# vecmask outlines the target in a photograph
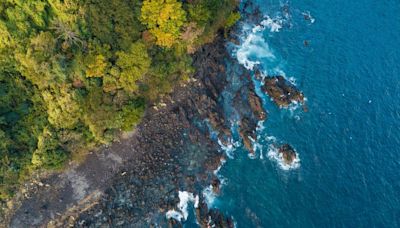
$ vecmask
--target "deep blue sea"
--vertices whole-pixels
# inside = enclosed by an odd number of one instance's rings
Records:
[[[239,142],[227,153],[231,156],[217,173],[223,180],[222,193],[211,204],[233,217],[238,227],[400,227],[400,0],[326,0],[310,1],[250,0],[255,5],[247,9],[247,14],[258,7],[263,15],[259,21],[251,21],[245,16],[239,24],[239,32],[241,36],[241,46],[230,45],[231,54],[251,70],[253,66],[262,70],[265,75],[282,74],[295,83],[307,98],[308,113],[295,106],[288,109],[279,109],[263,94],[264,106],[269,114],[268,119],[259,130],[256,145],[256,158],[250,158]],[[289,143],[297,150],[300,160],[295,167],[284,167],[274,157],[273,143]],[[231,89],[241,82],[231,76]]]

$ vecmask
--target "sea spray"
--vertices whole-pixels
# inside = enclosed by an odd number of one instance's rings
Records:
[[[270,32],[279,32],[283,25],[284,21],[280,16],[278,16],[274,18],[272,18],[268,16],[265,17],[267,18],[260,23],[260,24],[265,27],[270,29]]]
[[[262,59],[275,59],[275,56],[265,40],[260,33],[250,33],[245,39],[242,45],[237,49],[236,54],[237,59],[239,63],[243,65],[247,70],[253,70],[256,65],[260,65]]]
[[[187,220],[189,214],[188,209],[189,203],[193,203],[194,204],[194,208],[197,208],[199,204],[199,197],[197,194],[196,196],[192,193],[185,191],[179,191],[178,194],[179,200],[180,200],[177,206],[179,210],[179,211],[173,210],[175,209],[170,210],[166,213],[166,217],[167,219],[171,219],[171,218],[181,222]]]

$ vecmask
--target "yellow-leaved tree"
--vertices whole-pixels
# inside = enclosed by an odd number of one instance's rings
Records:
[[[144,0],[141,10],[141,22],[146,25],[151,34],[156,38],[156,44],[162,46],[167,47],[171,47],[177,40],[180,37],[181,29],[184,24],[186,20],[186,12],[182,8],[182,3],[175,0]]]

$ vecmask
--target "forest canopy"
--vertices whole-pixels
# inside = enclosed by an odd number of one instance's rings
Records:
[[[121,131],[130,131],[139,123],[147,105],[156,101],[164,94],[171,92],[174,84],[178,83],[193,72],[190,54],[203,44],[212,40],[218,29],[231,27],[240,16],[235,12],[238,2],[234,0],[190,0],[186,1],[170,0],[41,0],[30,1],[21,0],[2,0],[0,4],[0,201],[9,198],[18,187],[32,172],[43,169],[61,169],[67,160],[78,156],[99,145],[113,141]]]

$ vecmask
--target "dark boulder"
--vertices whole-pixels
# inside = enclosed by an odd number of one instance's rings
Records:
[[[256,122],[251,120],[247,118],[243,118],[240,123],[240,128],[239,133],[243,141],[243,143],[246,149],[252,154],[254,154],[253,146],[252,145],[252,141],[250,138],[254,139],[255,140],[256,139],[256,135],[255,131],[256,127]]]
[[[269,77],[265,78],[265,83],[263,87],[263,91],[267,93],[276,104],[281,107],[288,107],[291,103],[296,102],[298,102],[304,104],[304,97],[303,93],[296,88],[293,84],[288,81],[282,76],[272,76],[274,77]]]
[[[253,89],[248,91],[248,101],[250,105],[250,107],[255,117],[259,120],[265,120],[266,118],[266,114],[263,109],[261,100],[258,96]]]
[[[288,144],[284,144],[279,148],[279,152],[278,153],[282,155],[283,160],[285,164],[292,164],[294,160],[295,160],[297,156],[295,150]]]
[[[212,189],[215,194],[219,194],[220,192],[220,180],[218,178],[214,178],[216,179],[213,179],[212,184],[211,182]]]
[[[206,227],[227,228],[232,228],[234,227],[234,223],[231,217],[227,216],[222,213],[217,209],[208,209],[208,205],[204,202],[204,198],[199,204],[199,206],[196,210],[196,218],[199,223],[201,227]]]

